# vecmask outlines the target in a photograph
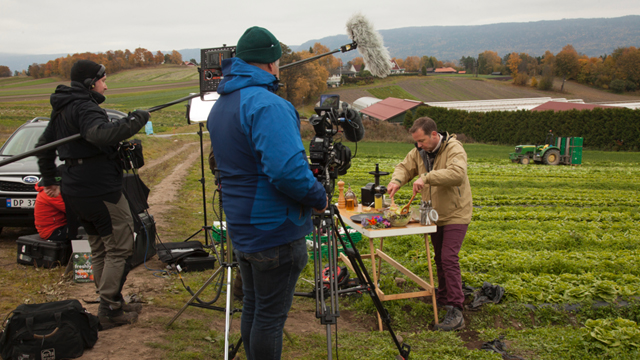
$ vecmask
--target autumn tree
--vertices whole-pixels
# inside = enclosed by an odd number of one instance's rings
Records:
[[[579,69],[579,57],[577,52],[572,45],[568,44],[556,55],[555,61],[555,65],[556,73],[563,78],[563,79],[560,91],[562,92],[563,90],[566,79],[576,79]]]
[[[175,64],[183,64],[182,56],[178,51],[174,50],[170,53],[170,63]]]
[[[158,64],[162,64],[164,61],[164,56],[161,51],[157,51],[157,52],[154,57],[155,57],[155,63]]]
[[[636,88],[640,86],[640,50],[632,46],[621,50],[619,55],[615,57],[617,72],[623,74],[620,78],[622,78],[627,81],[634,84]]]
[[[418,72],[420,69],[420,58],[417,56],[408,56],[404,61],[404,66],[407,72]]]
[[[362,57],[357,57],[352,60],[351,61],[351,65],[357,68],[364,65],[364,61]]]
[[[395,59],[395,61],[399,68],[404,68],[404,60],[400,58],[394,58],[396,57],[392,58],[394,61]]]
[[[8,66],[0,65],[0,77],[11,77],[12,74],[10,69]]]
[[[518,74],[518,70],[519,66],[522,61],[520,57],[516,52],[512,52],[509,56],[507,61],[507,65],[510,71],[512,76],[515,82],[515,80]]]
[[[502,63],[502,59],[498,56],[497,52],[487,50],[478,55],[478,62],[479,72],[482,74],[490,74],[495,71],[499,71]]]
[[[317,60],[329,73],[334,70],[340,67],[340,59],[339,59],[332,55],[328,55]],[[331,51],[329,48],[325,46],[318,42],[316,42],[312,48],[310,53],[314,56],[327,53]]]
[[[295,106],[299,106],[314,101],[327,89],[326,81],[329,75],[329,71],[318,61],[312,61],[304,64],[287,68],[280,73],[280,81],[284,86],[278,93],[293,104]],[[283,54],[280,60],[280,64],[284,65],[308,58],[314,55],[306,51],[292,52],[289,47],[281,43]]]

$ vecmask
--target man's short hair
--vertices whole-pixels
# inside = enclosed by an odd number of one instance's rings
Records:
[[[420,129],[422,129],[425,135],[428,135],[435,131],[437,132],[437,126],[434,120],[426,116],[416,119],[413,124],[409,131],[410,131],[411,135]]]

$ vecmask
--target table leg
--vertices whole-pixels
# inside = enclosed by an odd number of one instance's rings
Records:
[[[436,297],[435,288],[432,269],[432,264],[431,260],[429,243],[428,236],[429,235],[425,234],[425,243],[427,255],[428,263],[428,267],[430,282],[431,285],[433,290],[432,299],[435,320],[435,324],[439,324],[438,315],[437,302]]]
[[[378,259],[377,270],[377,278],[379,279],[380,277],[382,261],[382,258],[380,258]],[[379,250],[382,251],[383,251],[383,246],[384,238],[380,238],[380,245]]]
[[[375,256],[376,252],[373,240],[373,238],[370,238],[369,241],[370,248],[371,260],[373,279],[373,291],[377,291],[378,285],[378,273],[376,267],[376,263]],[[381,317],[379,313],[377,313],[378,323],[379,327],[379,331],[383,331]]]

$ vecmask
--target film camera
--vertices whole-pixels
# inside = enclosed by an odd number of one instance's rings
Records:
[[[235,46],[228,46],[224,45],[223,47],[205,49],[201,49],[201,68],[199,68],[200,84],[200,93],[202,94],[216,91],[222,77],[222,72],[221,68],[223,60],[235,56],[236,48]]]
[[[313,115],[308,122],[314,127],[315,135],[310,144],[309,149],[310,167],[314,175],[325,188],[330,197],[333,193],[335,181],[339,175],[345,175],[351,164],[351,150],[339,141],[334,141],[333,137],[340,132],[342,126],[344,136],[347,140],[358,143],[364,136],[364,128],[359,115],[356,111],[349,109],[345,102],[340,110],[340,95],[321,95],[320,106],[315,108],[317,115]]]

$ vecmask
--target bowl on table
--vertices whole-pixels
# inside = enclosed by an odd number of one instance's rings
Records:
[[[393,227],[399,227],[406,226],[409,222],[411,219],[411,212],[407,212],[409,213],[403,215],[399,214],[395,211],[385,210],[384,214],[384,218],[388,220]]]

